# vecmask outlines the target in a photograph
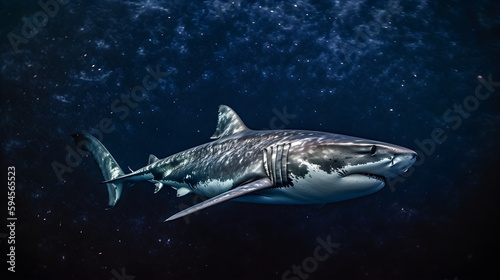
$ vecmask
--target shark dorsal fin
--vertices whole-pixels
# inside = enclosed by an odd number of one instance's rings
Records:
[[[217,139],[243,131],[248,130],[246,126],[234,110],[229,107],[225,105],[220,105],[218,115],[218,121],[215,133],[211,137],[211,139]]]

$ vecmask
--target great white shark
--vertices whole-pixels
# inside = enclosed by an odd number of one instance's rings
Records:
[[[215,133],[211,137],[214,141],[180,152],[161,160],[151,154],[147,165],[128,174],[124,173],[114,158],[99,140],[89,134],[77,134],[71,135],[79,148],[90,153],[98,165],[105,179],[109,196],[108,209],[113,208],[120,199],[124,182],[150,181],[155,184],[155,194],[164,186],[169,186],[176,190],[179,197],[192,193],[209,198],[170,217],[166,221],[174,220],[228,200],[268,204],[324,204],[356,198],[372,194],[383,188],[387,180],[406,172],[416,159],[417,153],[404,147],[377,141],[325,132],[297,130],[253,130],[248,128],[230,107],[221,104],[218,113],[218,121]]]

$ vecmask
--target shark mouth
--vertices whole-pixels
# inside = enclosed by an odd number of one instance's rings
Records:
[[[370,178],[375,179],[380,181],[385,182],[386,178],[382,176],[376,174],[368,173],[352,173],[354,174],[349,174],[351,175],[356,174],[366,176]]]
[[[343,170],[339,170],[338,173],[341,177],[346,177],[352,175],[360,175],[364,176],[377,180],[384,182],[386,181],[386,178],[383,176],[371,173],[363,172],[355,172],[351,173],[344,169]]]
[[[386,178],[380,175],[375,174],[371,173],[361,172],[358,172],[354,173],[345,173],[341,174],[340,173],[341,177],[346,177],[354,175],[359,175],[367,177],[371,179],[373,179],[382,182],[386,183]]]

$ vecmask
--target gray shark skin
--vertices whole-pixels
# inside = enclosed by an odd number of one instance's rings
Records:
[[[155,184],[155,194],[164,186],[169,186],[176,190],[178,197],[191,193],[210,198],[178,213],[165,220],[170,221],[228,200],[268,204],[322,204],[341,201],[368,195],[378,191],[384,186],[386,181],[405,172],[415,162],[417,154],[410,149],[382,142],[324,132],[295,130],[249,130],[235,112],[227,106],[221,105],[219,109],[218,124],[211,142],[183,151],[163,159],[150,155],[148,165],[126,175],[106,148],[95,137],[84,134],[76,134],[72,135],[78,148],[90,152],[102,172],[107,184],[109,196],[108,209],[116,205],[120,197],[124,182],[150,181]]]

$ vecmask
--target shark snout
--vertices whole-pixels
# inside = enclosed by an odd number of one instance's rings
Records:
[[[392,178],[397,176],[405,172],[413,165],[416,160],[417,156],[416,152],[409,149],[404,148],[405,152],[401,152],[395,153],[391,161],[391,167],[389,168],[392,174],[389,175],[388,178]]]

